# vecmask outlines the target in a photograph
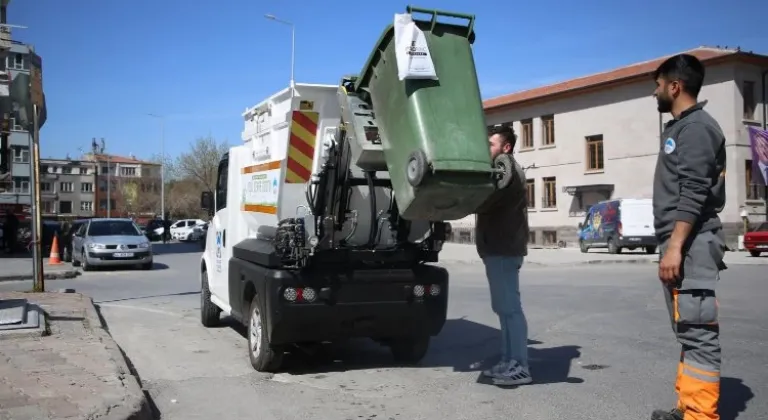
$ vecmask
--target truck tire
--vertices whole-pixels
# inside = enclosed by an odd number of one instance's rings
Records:
[[[264,314],[260,307],[259,296],[256,294],[250,304],[248,321],[248,348],[250,361],[254,369],[260,372],[276,372],[281,366],[284,354],[282,350],[271,345],[268,336],[264,327]]]
[[[427,171],[428,165],[425,153],[420,148],[409,155],[408,162],[406,166],[406,176],[408,181],[412,187],[418,187],[423,181]]]
[[[503,153],[495,157],[493,165],[495,169],[502,170],[494,174],[496,178],[496,189],[504,189],[509,185],[513,177],[514,163],[510,155]]]
[[[393,339],[390,343],[390,347],[394,360],[399,363],[414,364],[419,362],[426,354],[429,348],[430,336],[424,335],[425,336],[407,337],[401,337]]]
[[[206,327],[213,327],[219,325],[221,309],[211,302],[211,296],[208,281],[207,271],[203,271],[201,275],[202,276],[201,293],[201,303],[200,308],[201,320],[201,324]]]

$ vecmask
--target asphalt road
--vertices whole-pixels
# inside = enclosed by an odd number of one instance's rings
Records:
[[[498,322],[490,309],[488,291],[481,266],[466,264],[448,265],[452,275],[449,320],[420,367],[395,367],[387,349],[363,340],[330,347],[314,355],[294,355],[286,360],[286,372],[274,375],[253,372],[248,360],[243,329],[232,325],[207,330],[199,324],[199,287],[196,274],[200,252],[191,245],[173,245],[169,253],[157,256],[155,271],[88,272],[73,280],[48,282],[49,291],[68,286],[93,297],[100,307],[112,334],[134,365],[164,419],[364,419],[388,420],[497,419],[522,418],[533,420],[648,419],[652,408],[669,408],[674,403],[673,384],[679,349],[672,335],[653,265],[624,265],[565,267],[523,267],[522,293],[530,327],[532,370],[536,384],[511,389],[492,386],[480,380],[479,370],[493,363],[498,355]],[[768,355],[764,350],[768,337],[767,309],[768,285],[764,266],[733,266],[723,274],[720,301],[724,360],[722,420],[768,418],[768,388],[764,385],[768,370]],[[28,290],[27,282],[0,283],[0,290]]]

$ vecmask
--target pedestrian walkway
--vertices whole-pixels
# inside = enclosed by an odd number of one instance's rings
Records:
[[[31,257],[13,257],[3,256],[0,260],[0,281],[7,281],[28,280],[33,278],[33,265]],[[53,265],[49,264],[49,258],[44,258],[43,263],[43,271],[46,279],[52,280],[66,278],[75,278],[80,272],[68,263],[55,264]]]
[[[0,293],[0,300],[25,299],[43,309],[46,314],[49,335],[20,334],[16,331],[0,331],[0,419],[29,420],[58,419],[123,419],[142,420],[151,418],[151,411],[136,378],[132,375],[117,345],[103,326],[90,298],[79,294],[49,293]]]
[[[649,255],[642,251],[632,252],[624,252],[620,254],[609,254],[607,250],[597,249],[591,250],[587,253],[583,253],[577,248],[555,248],[551,249],[537,248],[530,248],[526,260],[526,264],[550,266],[597,264],[613,264],[617,263],[632,264],[657,264],[659,257],[658,253]],[[481,261],[474,245],[445,243],[439,257],[440,262],[480,263]],[[726,252],[725,263],[729,265],[768,265],[768,255],[760,257],[753,257],[745,252]]]

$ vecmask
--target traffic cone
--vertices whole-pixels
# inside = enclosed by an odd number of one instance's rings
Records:
[[[48,264],[51,265],[55,265],[62,264],[60,257],[58,244],[58,240],[56,235],[54,235],[50,254]]]

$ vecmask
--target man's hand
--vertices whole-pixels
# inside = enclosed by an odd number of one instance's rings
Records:
[[[677,248],[668,249],[664,254],[659,264],[659,277],[662,282],[668,285],[673,285],[680,279],[680,270],[682,263],[682,254],[681,250]]]

